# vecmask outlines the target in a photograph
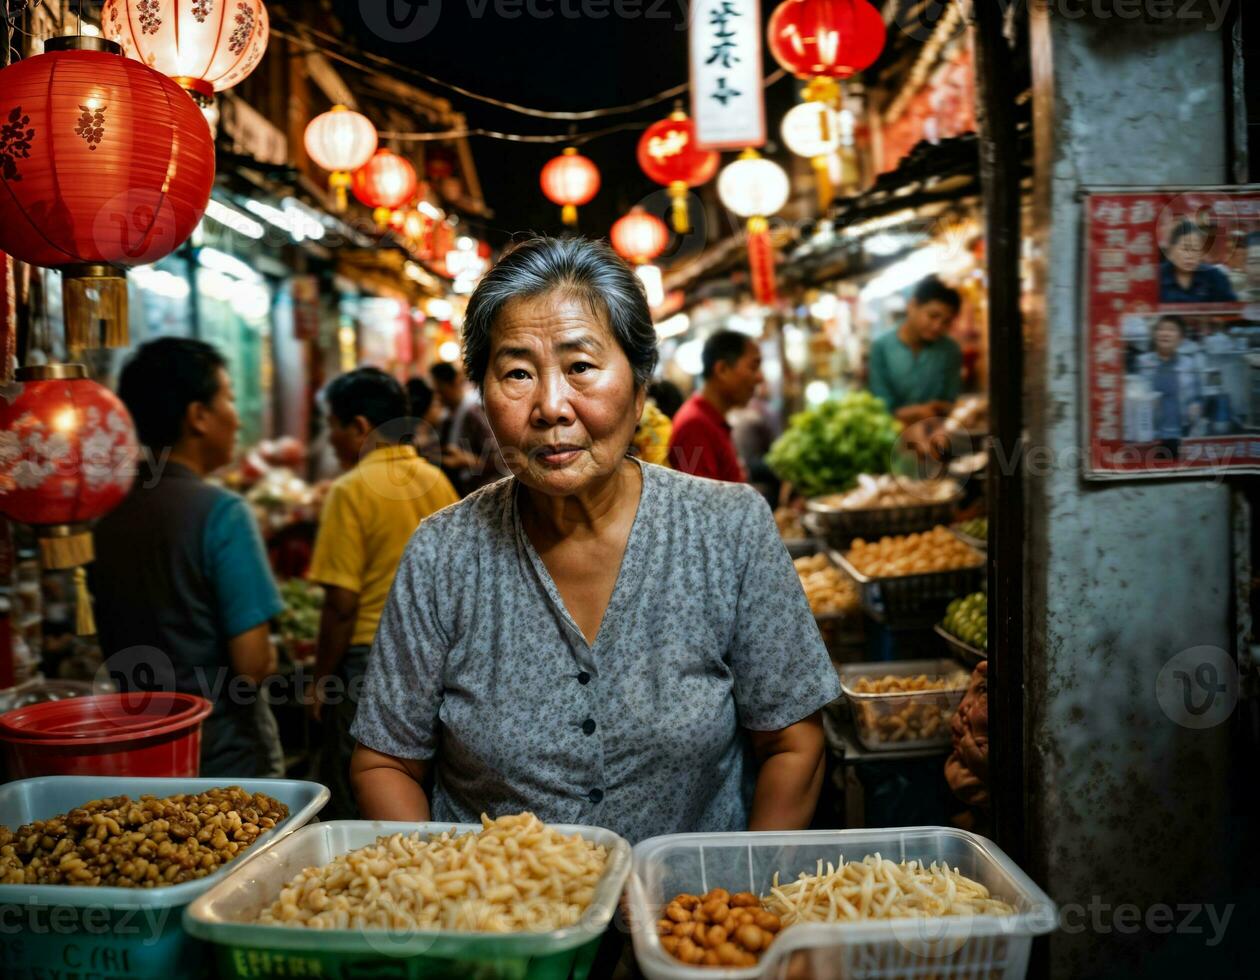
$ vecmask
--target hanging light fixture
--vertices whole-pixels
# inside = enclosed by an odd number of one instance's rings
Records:
[[[577,207],[588,203],[598,191],[600,186],[600,173],[595,164],[588,158],[579,154],[575,147],[567,147],[560,156],[553,158],[544,165],[540,175],[540,182],[544,194],[551,202],[562,206],[562,220],[566,225],[573,226],[577,224]]]
[[[355,197],[363,204],[374,209],[373,216],[377,224],[383,227],[389,224],[394,210],[402,207],[414,197],[417,187],[417,174],[411,163],[399,154],[389,149],[381,148],[368,161],[353,173],[351,188]]]
[[[125,267],[152,263],[175,250],[191,235],[207,207],[214,176],[214,148],[210,131],[196,105],[167,77],[135,60],[124,58],[117,43],[88,35],[46,39],[45,53],[21,60],[0,71],[0,249],[33,265],[58,269],[62,274],[67,347],[72,351],[95,346],[125,346],[128,342]]]
[[[646,175],[656,182],[667,187],[673,204],[672,221],[675,232],[685,235],[689,230],[687,203],[688,189],[705,183],[712,179],[720,164],[719,152],[697,149],[694,122],[682,110],[675,110],[670,116],[649,126],[640,139],[637,149],[638,162]]]
[[[104,36],[122,45],[123,53],[171,78],[217,119],[217,110],[213,110],[215,93],[229,89],[252,73],[266,52],[269,35],[269,19],[263,0],[105,0],[100,17]]]
[[[635,266],[649,262],[663,252],[669,241],[669,230],[663,221],[640,207],[636,207],[614,223],[610,231],[610,240],[616,252]]]
[[[823,102],[809,101],[795,106],[785,114],[781,128],[781,134],[788,149],[795,154],[809,159],[814,170],[820,210],[825,211],[831,202],[833,195],[833,186],[830,177],[830,160],[840,145],[839,114]]]
[[[368,163],[377,149],[378,137],[376,128],[364,115],[339,104],[311,120],[305,131],[304,143],[307,154],[319,167],[330,172],[329,185],[335,192],[337,209],[344,210],[347,205],[347,191],[352,181],[351,174]]]
[[[788,200],[790,187],[787,175],[778,164],[761,157],[756,150],[749,148],[723,170],[718,179],[718,192],[723,205],[736,214],[747,219],[747,244],[753,293],[758,302],[769,305],[775,301],[774,253],[767,218],[780,210]]]
[[[866,0],[786,0],[772,12],[767,29],[769,46],[773,55],[782,67],[800,78],[840,80],[849,78],[873,64],[882,51],[886,40],[886,28],[880,12]]]

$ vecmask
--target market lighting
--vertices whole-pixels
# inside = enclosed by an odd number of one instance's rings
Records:
[[[246,263],[230,255],[212,247],[204,247],[198,251],[198,263],[205,268],[229,277],[248,282],[258,282],[262,279],[257,272]]]
[[[661,340],[666,339],[686,333],[690,328],[691,323],[689,315],[685,312],[679,312],[656,324],[656,333]]]
[[[806,402],[811,406],[817,406],[827,401],[830,396],[830,386],[825,382],[821,380],[815,380],[808,383],[805,388],[804,394]]]
[[[278,208],[260,201],[250,199],[244,202],[244,208],[268,223],[288,234],[293,241],[300,242],[307,239],[318,240],[322,238],[325,230],[323,224],[300,207],[297,202],[287,197]]]
[[[929,245],[913,253],[890,266],[875,277],[862,288],[860,298],[863,303],[869,303],[896,293],[914,284],[926,276],[940,270],[947,255],[946,249],[938,245]]]
[[[207,205],[205,215],[218,223],[252,239],[261,239],[265,233],[265,229],[263,225],[233,208],[228,207],[213,199]]]
[[[441,361],[449,363],[453,363],[459,359],[461,352],[460,346],[457,342],[448,340],[442,343],[438,349],[438,356]]]
[[[425,306],[425,312],[428,317],[441,321],[445,321],[450,320],[453,308],[449,300],[437,297],[427,299]]]
[[[728,329],[741,333],[751,337],[758,338],[762,335],[764,327],[764,318],[757,315],[732,314],[728,317],[726,325]]]
[[[190,287],[187,278],[148,266],[141,266],[132,270],[131,279],[139,288],[154,295],[172,299],[184,299],[190,294]]]
[[[840,126],[837,113],[823,102],[811,101],[796,105],[785,114],[781,128],[782,137],[789,150],[799,156],[809,159],[814,170],[820,211],[826,211],[833,198],[833,186],[830,175],[830,161],[840,145]]]
[[[916,244],[922,240],[923,236],[915,233],[904,233],[878,232],[861,242],[863,250],[872,255],[879,257],[888,257],[896,254]]]
[[[416,206],[416,209],[429,218],[435,221],[442,221],[445,217],[445,212],[426,201],[421,200]]]
[[[703,340],[693,339],[684,342],[679,345],[674,356],[675,362],[680,370],[693,377],[700,375],[703,371]]]
[[[647,297],[647,301],[650,308],[657,308],[664,302],[665,296],[661,271],[659,267],[651,264],[642,264],[635,267],[635,272],[644,287]]]
[[[839,305],[839,301],[834,293],[824,292],[810,305],[809,312],[816,320],[829,320],[834,316]]]
[[[334,191],[336,208],[343,211],[347,205],[347,191],[352,181],[351,174],[366,164],[376,152],[378,141],[377,128],[363,115],[339,103],[310,121],[304,135],[304,145],[309,158],[323,169],[330,172],[329,187]]]

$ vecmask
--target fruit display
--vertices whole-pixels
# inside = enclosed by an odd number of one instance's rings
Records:
[[[296,650],[309,646],[317,639],[324,594],[321,586],[300,578],[291,578],[281,582],[280,589],[284,609],[276,619],[277,628],[284,641]]]
[[[860,474],[887,473],[900,428],[881,401],[869,393],[858,391],[793,416],[786,431],[775,441],[766,457],[767,463],[780,479],[790,482],[807,497],[846,491],[856,486]]]
[[[945,630],[963,642],[977,649],[987,652],[987,592],[979,591],[970,595],[952,600],[949,604],[942,624]]]
[[[794,564],[814,616],[831,615],[855,611],[860,605],[860,595],[855,583],[831,563],[823,553],[796,559]]]
[[[858,486],[845,493],[824,495],[811,502],[816,506],[839,510],[862,510],[878,508],[908,507],[917,505],[942,503],[955,497],[958,493],[958,485],[950,480],[919,480],[884,474],[880,475],[862,474],[858,476]]]
[[[979,517],[954,525],[954,529],[958,532],[968,537],[982,541],[986,541],[988,534],[988,522],[986,517]]]
[[[780,917],[763,909],[761,899],[749,891],[732,895],[725,889],[715,888],[703,895],[679,894],[667,905],[658,926],[662,946],[671,956],[689,965],[723,967],[753,967],[781,929]]]
[[[860,574],[873,578],[884,578],[969,568],[984,564],[983,556],[949,532],[946,527],[939,525],[929,531],[882,538],[877,541],[868,542],[860,538],[854,540],[845,558]]]

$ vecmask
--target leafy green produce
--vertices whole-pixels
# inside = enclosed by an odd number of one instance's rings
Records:
[[[987,518],[983,517],[979,517],[954,525],[959,532],[982,541],[987,540],[988,530],[988,525]]]
[[[881,474],[889,471],[892,453],[900,428],[880,400],[868,392],[854,392],[793,416],[786,431],[772,446],[766,458],[776,475],[794,485],[803,495],[812,496],[846,491],[856,485],[858,474]]]
[[[282,637],[291,642],[312,642],[317,638],[320,616],[323,603],[323,589],[318,585],[300,578],[291,578],[280,583],[280,592],[285,609],[277,616],[277,626]]]
[[[987,652],[987,593],[980,591],[965,597],[956,598],[949,603],[942,626],[947,631],[973,647]]]

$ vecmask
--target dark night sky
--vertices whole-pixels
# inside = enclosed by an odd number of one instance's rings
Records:
[[[517,0],[428,0],[441,10],[427,34],[415,40],[405,39],[407,29],[385,26],[379,10],[391,2],[399,13],[408,14],[410,0],[336,0],[347,32],[362,47],[479,93],[541,109],[575,111],[629,103],[671,87],[688,78],[684,0],[604,0],[603,7],[588,0],[530,0],[537,10],[556,12],[549,18],[531,17]],[[559,209],[544,198],[538,183],[539,170],[562,146],[514,144],[477,136],[471,143],[484,193],[495,214],[486,235],[497,244],[518,231],[560,232]],[[670,101],[635,113],[577,123],[579,133],[637,119],[642,124],[635,129],[599,138],[580,149],[600,167],[603,181],[598,196],[581,211],[581,232],[593,236],[605,235],[614,220],[658,187],[640,171],[634,155],[641,129],[672,110]],[[480,103],[436,86],[428,86],[466,113],[469,125],[517,133],[568,133],[569,122],[540,120]],[[772,139],[783,111],[792,103],[793,83],[782,79],[768,91],[768,132]],[[611,10],[613,1],[637,16],[620,18]],[[768,50],[763,51],[765,75],[777,67]],[[608,17],[575,16],[585,6],[589,13],[609,9]],[[774,3],[764,0],[762,15],[767,19]],[[519,8],[520,17],[504,17]]]

